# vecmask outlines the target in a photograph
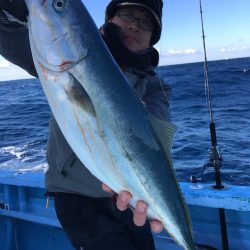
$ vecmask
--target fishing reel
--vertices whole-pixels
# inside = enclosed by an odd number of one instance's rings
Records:
[[[201,171],[198,175],[191,175],[190,177],[190,181],[193,183],[202,182],[204,176],[207,172],[209,169],[213,168],[215,172],[218,171],[220,171],[220,169],[222,166],[222,162],[223,160],[222,155],[219,150],[219,147],[213,147],[213,146],[209,149],[209,153],[208,160],[205,164],[203,164]]]

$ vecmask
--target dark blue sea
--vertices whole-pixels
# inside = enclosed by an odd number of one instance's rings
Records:
[[[210,88],[212,101],[213,118],[216,125],[218,146],[223,158],[221,169],[223,183],[242,185],[250,185],[250,58],[215,61],[208,62]],[[50,110],[38,79],[4,81],[0,83],[0,172],[5,170],[18,172],[37,171],[45,171],[47,166],[45,157],[46,153],[46,143],[48,131],[48,123],[50,115]],[[203,63],[193,63],[159,67],[160,75],[168,82],[172,89],[171,109],[172,121],[179,127],[174,141],[173,152],[174,165],[177,172],[177,176],[180,181],[189,181],[192,174],[202,178],[202,182],[214,182],[213,167],[206,168],[200,176],[203,167],[209,160],[210,136],[209,126],[210,118],[204,84],[204,70]]]

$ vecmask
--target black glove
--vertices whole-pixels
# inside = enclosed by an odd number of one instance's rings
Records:
[[[27,22],[28,10],[24,0],[0,0],[0,54],[9,61],[19,66],[37,78],[36,70],[33,61],[29,42],[28,27],[23,23]]]
[[[19,20],[23,22],[27,22],[28,10],[24,0],[0,0],[0,11],[1,9],[7,12]]]

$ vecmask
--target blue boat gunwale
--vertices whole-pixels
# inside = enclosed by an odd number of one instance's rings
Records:
[[[225,189],[219,190],[212,189],[212,184],[194,184],[186,182],[180,182],[181,190],[184,196],[186,201],[189,205],[204,206],[214,208],[222,208],[234,210],[245,211],[250,211],[250,186],[226,186]],[[19,186],[39,188],[44,188],[44,173],[40,172],[26,172],[4,171],[0,171],[0,184]]]
[[[40,172],[29,172],[7,171],[0,170],[0,231],[2,230],[4,234],[0,235],[0,243],[2,240],[6,250],[11,250],[18,249],[13,247],[14,240],[18,239],[16,244],[19,248],[25,246],[24,250],[30,250],[34,249],[32,238],[37,236],[38,230],[43,240],[39,244],[39,249],[72,249],[70,243],[62,229],[60,224],[56,217],[53,198],[49,198],[49,207],[46,207],[46,191],[44,185],[44,173]],[[212,184],[196,184],[181,182],[180,186],[190,210],[196,243],[211,244],[219,249],[221,245],[218,216],[218,208],[226,208],[228,231],[230,242],[230,249],[250,249],[250,239],[249,241],[250,225],[248,219],[250,215],[250,186],[229,186],[224,190],[214,190],[211,188]],[[159,234],[153,234],[157,250],[170,249],[177,250],[181,249],[167,233],[164,231]],[[17,239],[14,233],[17,232]],[[42,239],[36,238],[40,241]],[[241,243],[239,246],[239,239]]]

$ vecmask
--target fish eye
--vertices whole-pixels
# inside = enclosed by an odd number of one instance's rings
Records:
[[[60,11],[59,12],[64,10],[66,5],[66,0],[54,0],[53,2],[53,6],[56,11]]]

